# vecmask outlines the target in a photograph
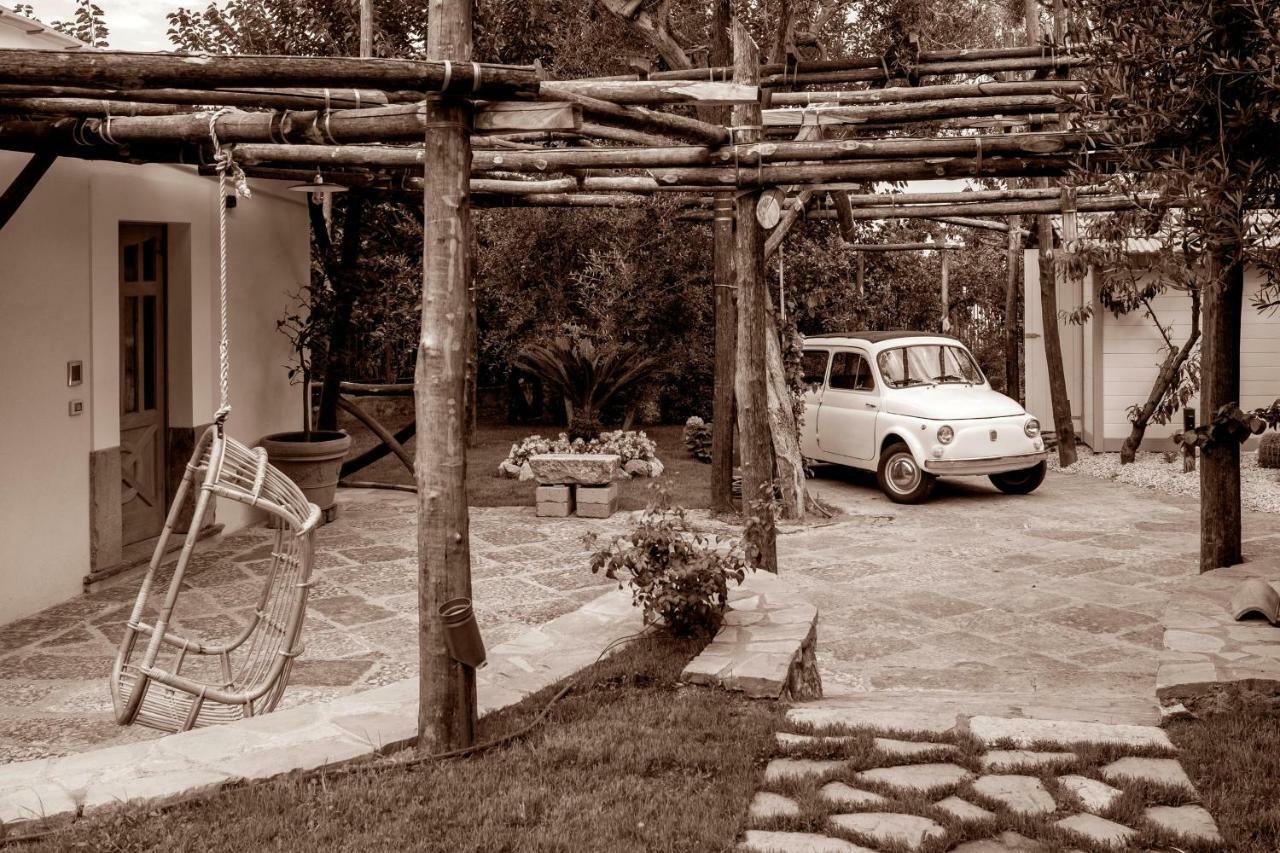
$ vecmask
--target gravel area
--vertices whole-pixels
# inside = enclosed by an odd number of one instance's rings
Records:
[[[1181,457],[1168,462],[1163,453],[1139,453],[1133,465],[1121,466],[1118,453],[1095,453],[1081,446],[1078,461],[1067,469],[1059,468],[1055,454],[1051,454],[1049,461],[1050,468],[1066,474],[1080,474],[1139,486],[1170,494],[1198,497],[1200,489],[1199,472],[1183,473]],[[1280,514],[1280,470],[1259,468],[1255,451],[1247,450],[1241,454],[1242,505],[1247,510]]]

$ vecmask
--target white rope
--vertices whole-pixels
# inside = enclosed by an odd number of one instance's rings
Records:
[[[234,111],[227,107],[211,113],[209,120],[209,130],[218,177],[219,274],[219,300],[220,320],[219,365],[220,401],[214,420],[220,432],[231,410],[230,400],[229,319],[229,300],[227,246],[227,217],[226,190],[229,170],[238,195],[249,196],[247,181],[243,172],[234,161],[230,148],[222,146],[217,137],[216,123],[221,116]]]

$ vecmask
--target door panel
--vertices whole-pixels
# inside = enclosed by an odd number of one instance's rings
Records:
[[[843,351],[833,354],[827,385],[824,390],[817,423],[818,441],[823,454],[866,463],[874,460],[876,455],[876,423],[880,402],[879,393],[870,364],[863,352]]]
[[[817,432],[819,413],[830,355],[829,350],[805,350],[802,359],[803,380],[806,387],[804,397],[804,423],[801,429],[801,452],[804,457],[812,459],[820,459],[820,450],[817,439]]]
[[[122,542],[126,545],[158,535],[163,525],[167,499],[166,491],[165,320],[165,230],[161,225],[120,225],[120,419]]]

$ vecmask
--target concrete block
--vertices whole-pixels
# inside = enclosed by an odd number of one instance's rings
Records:
[[[567,517],[572,515],[574,511],[574,506],[572,502],[556,502],[539,500],[536,504],[536,516],[541,517]]]
[[[580,485],[575,488],[577,504],[616,504],[618,497],[618,486],[615,482],[602,486],[592,486]]]
[[[536,487],[536,498],[537,502],[561,503],[573,503],[573,490],[571,486],[565,485],[540,485]]]

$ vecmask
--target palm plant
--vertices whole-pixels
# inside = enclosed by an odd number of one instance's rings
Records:
[[[537,377],[549,391],[560,396],[564,402],[571,437],[592,438],[602,430],[600,415],[608,405],[621,399],[637,385],[653,377],[658,371],[658,360],[643,355],[640,347],[633,344],[595,344],[587,339],[573,339],[563,336],[546,343],[530,344],[522,349],[514,360],[515,368]],[[629,428],[634,407],[628,409],[624,428]]]

